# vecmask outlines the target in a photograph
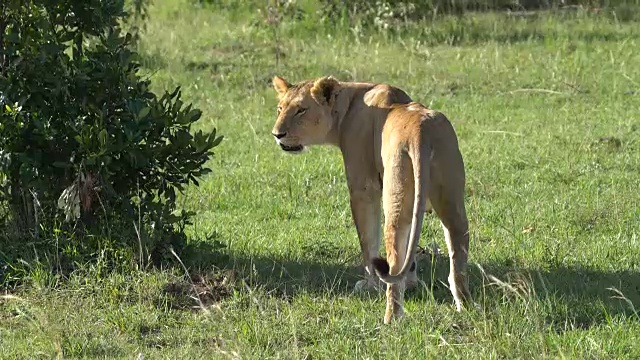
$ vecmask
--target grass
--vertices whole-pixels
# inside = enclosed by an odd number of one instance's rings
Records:
[[[640,358],[637,335],[640,331],[640,197],[637,192],[640,170],[640,51],[640,23],[586,10],[561,13],[540,12],[529,18],[482,12],[408,24],[400,31],[372,32],[319,23],[311,16],[279,23],[276,41],[263,9],[215,7],[186,0],[155,1],[140,48],[143,62],[157,90],[183,85],[184,96],[205,112],[199,127],[216,127],[226,137],[210,164],[214,172],[182,197],[183,206],[198,213],[188,231],[195,251],[188,260],[190,277],[180,268],[135,270],[128,266],[109,272],[101,262],[85,264],[63,280],[35,262],[28,264],[28,285],[13,290],[0,299],[0,345],[2,358],[101,357],[132,358],[275,358]],[[336,148],[316,147],[303,156],[284,155],[270,137],[277,102],[269,81],[276,73],[294,81],[331,74],[343,80],[387,82],[402,87],[415,99],[445,113],[456,127],[467,170],[467,206],[471,230],[471,291],[483,311],[456,313],[445,282],[448,264],[446,258],[423,259],[419,269],[429,288],[409,293],[406,320],[383,327],[384,294],[356,294],[351,290],[361,274],[359,248],[349,209],[340,153]],[[434,241],[445,248],[437,220],[429,215],[422,231],[422,244]],[[212,249],[214,240],[226,245],[222,255]],[[303,2],[308,15],[314,12],[314,2]],[[276,63],[276,43],[281,57]],[[192,308],[201,303],[206,310]]]

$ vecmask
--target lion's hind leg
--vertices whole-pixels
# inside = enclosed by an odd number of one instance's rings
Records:
[[[464,183],[457,182],[453,181],[433,186],[430,193],[433,197],[432,204],[441,221],[449,254],[450,262],[450,271],[448,279],[450,289],[455,301],[457,310],[461,311],[463,305],[471,301],[471,296],[468,289],[467,268],[469,244],[468,222],[465,210],[463,192]]]

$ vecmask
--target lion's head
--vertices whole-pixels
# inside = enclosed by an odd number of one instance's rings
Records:
[[[340,83],[332,77],[325,77],[292,85],[280,76],[274,76],[273,85],[278,95],[279,101],[277,111],[277,119],[273,128],[272,134],[282,149],[288,152],[301,152],[305,146],[325,143],[328,134],[333,126],[332,108],[334,104],[336,92]]]

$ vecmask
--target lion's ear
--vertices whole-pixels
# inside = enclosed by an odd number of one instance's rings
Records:
[[[313,98],[320,104],[331,104],[331,100],[334,93],[337,90],[339,82],[332,76],[318,78],[314,83],[310,91]]]
[[[282,97],[288,90],[291,86],[291,84],[289,83],[283,78],[279,76],[274,76],[272,83],[274,88],[278,94],[279,97]]]

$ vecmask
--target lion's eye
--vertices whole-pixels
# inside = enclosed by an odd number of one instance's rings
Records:
[[[280,107],[279,105],[277,108],[277,114],[279,115],[281,113],[282,109],[281,105]]]
[[[297,112],[296,111],[296,115],[300,115],[304,114],[307,110],[306,108],[299,108]]]

